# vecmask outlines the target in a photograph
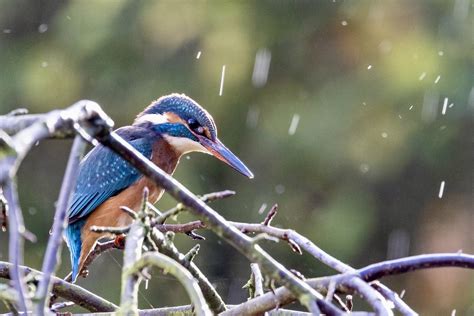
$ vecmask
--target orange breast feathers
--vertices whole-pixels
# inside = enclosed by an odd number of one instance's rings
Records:
[[[91,226],[120,227],[130,225],[132,221],[131,217],[120,209],[121,206],[126,206],[133,210],[138,210],[141,205],[144,187],[149,188],[149,201],[154,204],[161,198],[164,190],[154,184],[152,181],[145,177],[141,177],[138,181],[117,195],[110,198],[103,203],[89,215],[81,232],[82,248],[79,263],[79,271],[81,271],[85,261],[91,250],[95,247],[95,243],[100,239],[106,237],[114,237],[108,233],[97,233],[90,230]],[[179,161],[179,156],[166,141],[160,139],[153,147],[152,162],[169,174],[173,173]]]

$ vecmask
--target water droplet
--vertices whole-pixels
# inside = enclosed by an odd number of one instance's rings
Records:
[[[247,115],[246,123],[249,128],[255,128],[257,127],[260,111],[261,110],[257,107],[252,107],[254,106],[250,107],[249,107]]]
[[[370,166],[368,164],[364,163],[360,165],[359,168],[360,172],[364,173],[364,174],[368,172],[370,170]]]
[[[292,118],[288,132],[289,135],[294,135],[298,126],[300,119],[300,118],[299,114],[294,114]]]
[[[253,72],[252,77],[252,82],[255,87],[262,87],[266,84],[268,77],[269,70],[271,59],[271,53],[268,49],[264,48],[258,50],[256,54]]]
[[[222,96],[223,92],[223,88],[224,84],[225,74],[226,67],[224,64],[222,67],[221,77],[219,93],[219,96]]]
[[[263,214],[264,213],[266,208],[267,208],[267,204],[265,203],[263,203],[259,209],[258,212],[259,214]]]
[[[344,20],[342,21],[341,22],[342,27],[343,26],[347,26],[348,24],[348,22]]]
[[[445,181],[442,181],[440,184],[439,192],[438,197],[441,199],[443,197],[445,185]]]
[[[48,29],[48,25],[46,24],[40,24],[38,27],[38,32],[41,33],[45,33]]]
[[[383,138],[387,138],[388,137],[388,133],[384,132],[382,132],[381,135]]]
[[[447,108],[448,104],[448,98],[446,97],[445,96],[442,110],[442,115],[445,115],[446,113]]]
[[[279,184],[275,186],[275,192],[278,194],[283,194],[285,191],[285,186],[281,184]]]

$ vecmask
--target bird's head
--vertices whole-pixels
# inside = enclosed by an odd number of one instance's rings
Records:
[[[183,94],[173,94],[164,96],[153,102],[142,112],[138,115],[134,122],[134,125],[148,126],[163,137],[179,155],[191,152],[203,152],[212,155],[230,166],[242,174],[253,179],[253,174],[238,157],[233,154],[217,137],[217,128],[211,115],[196,102]]]

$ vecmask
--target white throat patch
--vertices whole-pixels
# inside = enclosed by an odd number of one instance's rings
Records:
[[[167,118],[163,115],[159,114],[146,114],[136,119],[135,124],[138,124],[148,122],[155,124],[161,124],[166,123],[168,122]]]
[[[209,151],[198,142],[192,140],[188,138],[182,137],[176,137],[168,135],[163,135],[164,139],[171,145],[176,152],[182,155],[187,153],[194,152],[202,152],[207,154],[211,154]]]

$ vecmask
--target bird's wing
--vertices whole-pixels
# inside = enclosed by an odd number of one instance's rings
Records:
[[[69,223],[72,223],[88,215],[107,199],[119,193],[139,179],[141,175],[137,170],[119,156],[106,147],[99,145],[92,150],[81,162],[76,188],[72,198],[72,202],[68,213]],[[152,150],[150,142],[145,139],[141,138],[129,141],[129,143],[149,159],[151,158]]]

